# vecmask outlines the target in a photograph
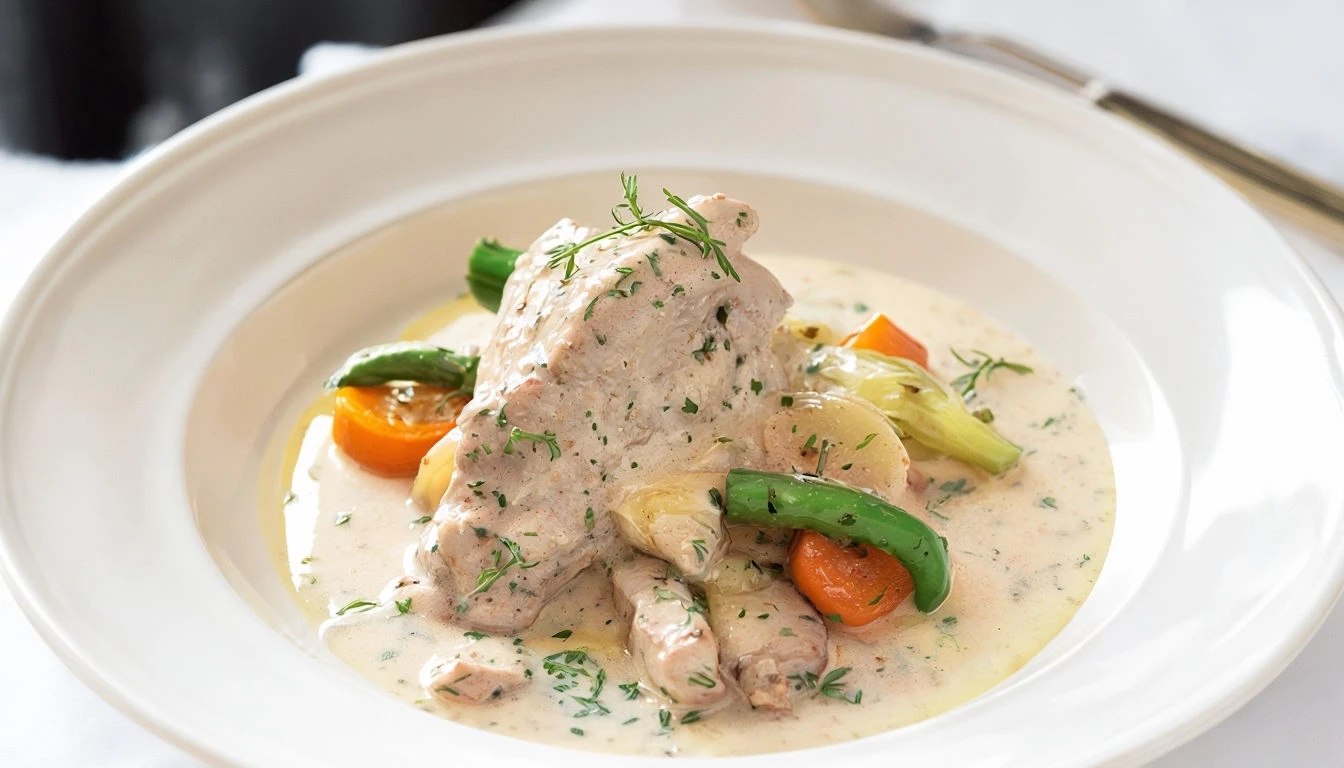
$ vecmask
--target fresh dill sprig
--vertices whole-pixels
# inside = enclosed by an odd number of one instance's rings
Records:
[[[969,357],[964,356],[955,349],[951,349],[952,354],[960,363],[972,369],[953,380],[950,385],[959,392],[965,400],[970,400],[976,392],[976,388],[982,376],[986,381],[995,370],[1004,369],[1020,374],[1029,374],[1035,372],[1032,368],[1024,364],[1007,361],[1002,357],[995,359],[986,352],[979,350],[972,350]]]
[[[545,444],[548,449],[551,461],[557,460],[562,454],[555,433],[548,430],[541,434],[524,431],[515,426],[512,430],[508,439],[503,449],[503,453],[507,455],[513,455],[515,451],[515,443],[519,441],[528,441]]]
[[[739,283],[741,278],[725,254],[723,241],[713,237],[708,228],[708,220],[688,205],[684,199],[665,188],[662,190],[669,204],[683,212],[689,220],[689,224],[665,221],[648,216],[639,205],[637,176],[621,173],[625,201],[613,207],[611,211],[616,226],[609,230],[590,237],[580,242],[558,245],[547,251],[548,267],[552,269],[564,267],[564,280],[569,281],[578,271],[576,260],[577,254],[589,245],[638,230],[650,230],[660,229],[671,236],[671,240],[682,239],[699,249],[703,259],[714,257],[720,269]]]
[[[571,716],[575,718],[610,714],[610,710],[599,698],[603,690],[608,674],[595,659],[583,649],[575,649],[555,653],[543,658],[543,671],[562,683],[554,688],[561,692],[568,692],[578,685],[580,677],[588,679],[590,688],[587,696],[569,696],[583,708]]]
[[[539,562],[528,562],[522,556],[519,545],[510,539],[502,536],[495,537],[509,554],[509,560],[503,560],[501,551],[497,549],[492,552],[492,566],[481,571],[478,575],[475,588],[460,601],[457,607],[457,613],[465,613],[469,606],[467,598],[486,592],[507,572],[515,566],[521,569],[529,569],[537,566]]]
[[[860,704],[862,700],[862,690],[856,690],[851,697],[846,691],[846,685],[842,680],[849,671],[850,667],[841,667],[831,670],[821,679],[819,689],[823,696],[840,700],[853,704]]]

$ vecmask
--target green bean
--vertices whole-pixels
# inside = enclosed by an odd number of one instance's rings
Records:
[[[514,270],[517,258],[524,252],[501,245],[495,240],[483,238],[476,243],[469,259],[466,281],[473,296],[481,306],[491,311],[498,311],[501,302],[504,285]]]
[[[413,341],[377,345],[360,350],[347,359],[344,364],[329,377],[324,386],[331,389],[347,386],[374,386],[401,381],[455,389],[466,395],[471,395],[475,383],[479,357],[458,355],[450,350],[423,342]]]
[[[897,558],[910,573],[915,585],[914,597],[916,608],[926,613],[936,610],[950,594],[952,578],[947,542],[921,520],[873,495],[834,481],[807,476],[739,469],[728,472],[725,497],[725,516],[728,523],[778,528],[814,530],[835,539],[848,539],[875,547]]]

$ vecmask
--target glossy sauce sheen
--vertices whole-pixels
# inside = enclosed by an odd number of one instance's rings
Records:
[[[979,349],[1035,368],[1025,376],[1001,369],[980,384],[975,406],[992,408],[995,429],[1026,450],[1020,466],[997,478],[951,460],[915,461],[914,466],[933,479],[926,491],[904,503],[948,539],[955,569],[952,595],[934,615],[920,615],[907,600],[895,613],[859,631],[830,627],[830,668],[848,667],[840,694],[863,693],[860,704],[821,695],[797,698],[793,713],[754,712],[741,700],[695,723],[664,722],[656,702],[618,687],[639,677],[625,649],[627,627],[615,613],[608,576],[598,568],[586,571],[550,603],[516,646],[512,638],[484,640],[506,654],[524,655],[533,670],[532,683],[487,705],[450,704],[431,699],[419,683],[421,667],[432,654],[471,639],[464,631],[389,606],[330,620],[337,610],[355,600],[375,600],[400,573],[424,529],[424,511],[406,501],[410,482],[366,474],[329,442],[330,418],[318,415],[307,424],[284,511],[288,561],[297,598],[333,652],[378,686],[413,705],[462,723],[521,738],[584,749],[637,754],[731,755],[788,750],[862,737],[931,717],[988,690],[1020,668],[1069,621],[1097,579],[1111,537],[1115,498],[1109,454],[1101,431],[1077,390],[1023,341],[967,306],[923,286],[871,271],[814,259],[781,257],[761,260],[797,299],[791,315],[846,331],[880,309],[929,348],[931,369],[947,381],[968,370],[949,351]],[[583,648],[607,671],[599,701],[611,712],[577,717],[585,708],[574,697],[590,695],[592,681],[563,679],[544,671],[543,656]],[[487,339],[492,317],[476,312],[456,317],[434,340],[458,348]]]

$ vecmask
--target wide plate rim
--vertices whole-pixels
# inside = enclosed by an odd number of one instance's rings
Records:
[[[128,200],[227,133],[264,124],[280,113],[392,74],[483,47],[523,44],[535,39],[564,39],[579,42],[599,34],[721,34],[810,41],[889,51],[988,79],[1049,103],[1058,110],[1088,111],[1086,103],[998,70],[917,46],[859,33],[791,22],[758,21],[747,23],[682,23],[666,25],[616,25],[547,29],[492,29],[460,33],[401,45],[368,62],[334,75],[286,82],[221,110],[129,163],[114,186],[89,208],[41,259],[10,306],[0,327],[0,409],[8,406],[16,366],[12,362],[31,320],[46,299],[49,287],[78,265],[77,244],[114,218]],[[1344,552],[1334,558],[1328,581],[1320,583],[1294,630],[1285,634],[1265,665],[1239,679],[1205,689],[1206,696],[1190,698],[1178,719],[1149,719],[1146,731],[1132,734],[1125,745],[1101,745],[1092,757],[1110,762],[1151,759],[1198,735],[1246,703],[1286,667],[1320,627],[1344,589]],[[0,536],[0,573],[17,603],[45,641],[85,684],[141,725],[203,759],[244,763],[249,753],[206,740],[201,734],[100,674],[80,643],[52,619],[27,581],[15,541]],[[1344,349],[1344,316],[1316,275],[1259,212],[1202,168],[1151,136],[1096,112],[1125,146],[1124,151],[1137,153],[1177,173],[1216,203],[1236,207],[1282,247],[1277,252],[1310,303],[1323,347]],[[1337,353],[1331,356],[1332,390],[1337,400],[1344,400],[1344,364]],[[0,491],[0,525],[15,513],[9,495]],[[0,489],[7,468],[0,462]]]

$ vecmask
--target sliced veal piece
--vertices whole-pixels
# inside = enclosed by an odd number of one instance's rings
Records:
[[[630,621],[628,648],[644,672],[644,683],[651,692],[658,694],[674,705],[689,709],[703,709],[721,702],[727,690],[719,673],[719,648],[705,615],[703,604],[696,601],[683,581],[673,576],[667,563],[643,555],[613,564],[611,572],[617,607]]]
[[[756,230],[756,215],[748,205],[717,195],[687,201],[741,278],[738,282],[695,244],[658,230],[633,229],[575,250],[572,263],[558,254],[601,233],[563,220],[521,254],[504,288],[496,327],[481,356],[472,400],[458,420],[461,431],[450,482],[435,517],[440,535],[424,558],[442,560],[449,578],[434,580],[460,621],[487,632],[513,632],[531,625],[543,606],[617,539],[609,511],[621,501],[625,488],[643,485],[668,472],[687,471],[720,436],[744,433],[768,405],[759,393],[782,387],[786,375],[769,348],[775,328],[791,300],[776,278],[741,252],[742,243]],[[751,459],[725,455],[719,463],[695,468],[722,472]],[[686,224],[690,216],[675,208],[661,216]]]
[[[433,656],[421,670],[421,684],[430,695],[445,702],[484,703],[496,700],[531,680],[530,668],[525,653],[507,641],[497,638],[483,637],[476,640],[469,640],[447,653]]]
[[[787,581],[775,580],[759,591],[733,594],[710,588],[708,594],[712,627],[721,645],[721,655],[725,671],[734,676],[753,708],[792,710],[791,695],[809,689],[806,684],[794,684],[820,674],[825,669],[828,659],[826,627],[813,607]]]

